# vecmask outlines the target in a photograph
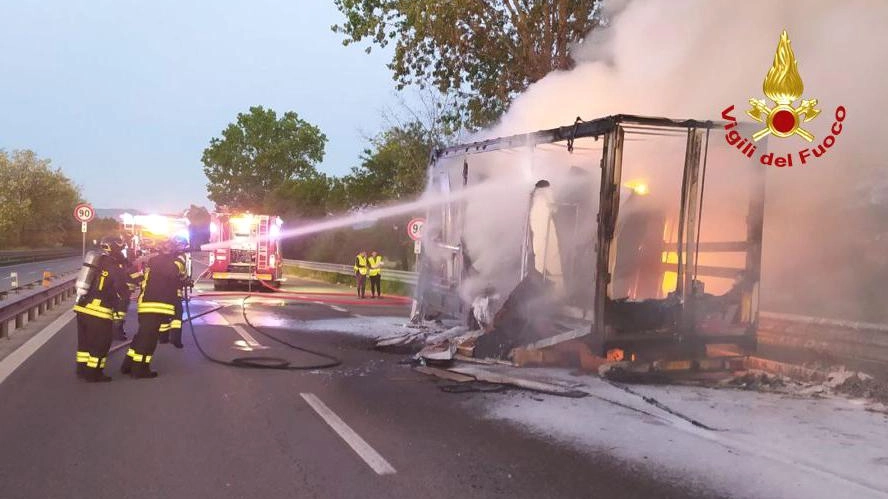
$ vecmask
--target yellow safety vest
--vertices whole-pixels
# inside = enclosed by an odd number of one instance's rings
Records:
[[[354,270],[361,275],[367,275],[368,271],[368,259],[364,256],[358,255],[354,266]]]
[[[380,275],[383,259],[381,255],[377,255],[376,257],[372,257],[372,256],[368,258],[369,266],[369,276],[376,276]]]

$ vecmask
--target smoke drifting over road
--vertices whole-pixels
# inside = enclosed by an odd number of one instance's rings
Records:
[[[780,32],[787,29],[804,85],[803,99],[817,98],[821,116],[804,125],[816,138],[812,145],[797,137],[769,138],[768,149],[778,155],[816,146],[829,133],[838,105],[847,109],[844,127],[828,155],[806,165],[783,168],[761,166],[756,158],[747,160],[746,168],[767,168],[767,179],[762,308],[865,320],[888,320],[887,312],[871,297],[884,291],[888,270],[888,185],[883,136],[888,109],[888,94],[883,90],[888,72],[888,3],[880,1],[754,1],[638,0],[629,2],[607,1],[608,27],[597,29],[572,52],[578,64],[572,71],[552,73],[518,97],[501,123],[479,135],[485,139],[568,124],[577,116],[591,119],[618,113],[719,120],[723,109],[734,104],[734,115],[742,121],[752,121],[745,115],[750,97],[763,98],[762,82],[772,63]],[[513,241],[521,235],[469,228],[467,245],[475,255],[496,254],[506,240]],[[488,209],[489,219],[494,223],[525,215]],[[712,132],[712,142],[725,146],[724,131],[717,129]],[[516,154],[512,163],[526,171],[527,159]],[[554,169],[563,174],[568,165],[588,160],[577,158]],[[491,168],[484,175],[516,175]],[[502,207],[520,205],[513,198]],[[484,217],[483,209],[475,206],[475,214]],[[534,170],[542,179],[546,171]],[[598,196],[594,187],[588,194]]]

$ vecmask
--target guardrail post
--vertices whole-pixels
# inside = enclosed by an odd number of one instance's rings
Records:
[[[9,336],[9,321],[4,320],[0,325],[0,338],[8,338]]]
[[[38,304],[38,314],[41,315],[46,312],[47,309],[46,304],[45,302]]]
[[[27,311],[28,317],[28,322],[32,322],[37,319],[38,313],[37,307],[32,307]]]
[[[25,318],[26,314],[24,313],[19,313],[15,318],[15,328],[18,329],[22,328],[25,324]]]

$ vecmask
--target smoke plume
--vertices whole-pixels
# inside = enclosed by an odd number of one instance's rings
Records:
[[[608,26],[597,29],[572,51],[578,64],[573,70],[552,73],[520,95],[498,125],[481,133],[479,138],[503,136],[569,124],[577,115],[587,120],[614,114],[629,114],[719,120],[724,108],[735,105],[734,116],[743,121],[751,121],[745,114],[750,98],[764,98],[762,82],[771,65],[781,31],[788,31],[804,86],[803,99],[817,98],[821,116],[804,125],[816,138],[812,145],[797,137],[769,139],[768,150],[778,155],[816,146],[829,132],[838,105],[848,110],[843,130],[827,154],[804,166],[781,168],[762,166],[756,158],[733,163],[717,194],[730,197],[733,188],[730,179],[745,169],[766,168],[767,182],[763,278],[763,309],[866,320],[888,320],[878,297],[888,276],[888,200],[882,120],[888,113],[888,94],[883,90],[888,71],[888,2],[860,0],[839,2],[822,0],[770,1],[637,0],[629,2],[607,2]],[[483,275],[468,295],[492,281],[510,281],[501,275],[514,271],[515,257],[504,258],[504,247],[521,240],[521,230],[504,228],[526,216],[528,192],[468,204],[464,214],[481,219],[466,228],[465,242]],[[596,176],[599,144],[588,140],[588,158],[559,151],[498,153],[497,159],[469,156],[473,181],[526,174],[530,182],[538,177],[566,174],[570,166],[585,166]],[[640,152],[638,157],[651,163],[658,154],[671,154],[667,148]],[[722,129],[713,130],[711,143],[728,151]],[[585,192],[597,199],[597,179]],[[722,166],[712,162],[713,175]]]

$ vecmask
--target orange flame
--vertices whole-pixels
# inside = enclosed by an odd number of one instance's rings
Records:
[[[764,80],[763,87],[764,94],[778,104],[789,105],[800,97],[803,93],[804,86],[797,67],[797,62],[791,47],[787,32],[783,30],[778,45],[773,64]]]

